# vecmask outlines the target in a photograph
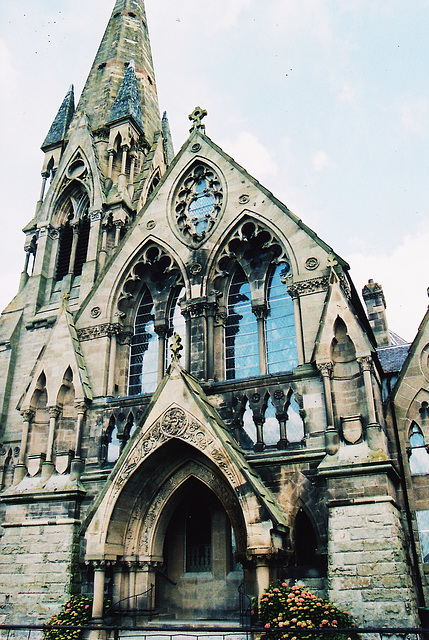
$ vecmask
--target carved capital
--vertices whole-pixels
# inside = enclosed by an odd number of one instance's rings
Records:
[[[34,419],[35,413],[35,411],[31,409],[29,409],[21,412],[24,422],[25,422],[32,423],[30,422]]]
[[[82,414],[85,415],[87,410],[87,406],[86,402],[82,401],[76,401],[74,405],[76,409],[78,414]]]
[[[267,318],[268,309],[266,303],[258,305],[252,306],[252,311],[258,320]]]
[[[365,356],[357,359],[360,365],[362,371],[369,371],[371,372],[373,368],[373,361],[371,357],[372,356]]]
[[[58,405],[54,406],[48,407],[48,410],[50,418],[55,418],[56,420],[61,413],[61,409]]]
[[[324,377],[329,377],[329,379],[332,375],[333,369],[333,363],[331,362],[325,362],[323,363],[319,363],[317,364],[317,368],[320,372],[323,378]]]

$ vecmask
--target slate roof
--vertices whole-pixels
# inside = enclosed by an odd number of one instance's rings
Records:
[[[55,145],[63,141],[67,133],[71,121],[75,112],[74,89],[73,85],[71,85],[54,120],[48,133],[42,145],[42,150],[50,146]]]
[[[140,95],[135,70],[134,61],[131,60],[126,71],[123,81],[120,87],[109,116],[108,123],[112,123],[127,118],[132,117],[137,125],[143,130],[143,120]]]
[[[400,371],[406,359],[411,345],[406,343],[398,345],[394,345],[377,349],[377,353],[379,358],[380,363],[385,373],[394,373]]]

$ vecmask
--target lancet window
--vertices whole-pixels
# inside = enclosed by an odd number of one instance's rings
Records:
[[[258,329],[256,317],[252,312],[250,286],[242,268],[237,267],[229,289],[228,302],[228,313],[226,325],[226,379],[233,379],[245,378],[260,375],[258,347]]]
[[[89,199],[87,194],[81,186],[76,184],[62,197],[53,223],[57,228],[59,236],[55,278],[57,282],[62,280],[68,274],[75,276],[81,275],[84,263],[86,262],[90,230],[90,222],[88,216]]]
[[[410,470],[412,475],[418,475],[429,474],[429,454],[427,450],[424,435],[417,423],[412,423],[409,433],[409,439],[410,447],[409,452],[410,456],[409,458]]]
[[[156,387],[158,379],[158,337],[155,332],[154,319],[154,305],[152,297],[147,288],[145,288],[136,316],[134,328],[134,335],[132,339],[130,355],[129,390],[129,395],[136,395],[153,392]]]
[[[276,373],[282,371],[289,371],[298,365],[293,301],[288,293],[284,280],[288,270],[288,266],[284,264],[279,264],[272,275],[268,290],[268,312],[266,322],[266,332],[267,354],[268,373]]]

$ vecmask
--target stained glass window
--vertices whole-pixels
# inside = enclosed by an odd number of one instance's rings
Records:
[[[135,322],[134,335],[132,339],[131,347],[129,381],[129,395],[136,395],[153,392],[157,386],[158,378],[158,337],[154,330],[153,302],[149,291],[146,289],[139,306]]]
[[[410,443],[411,453],[409,461],[411,474],[414,475],[418,475],[429,474],[429,455],[426,449],[424,436],[419,426],[415,423],[411,426],[409,441]]]
[[[282,279],[287,272],[287,268],[283,263],[277,266],[272,276],[268,291],[268,296],[269,310],[266,322],[267,354],[268,368],[268,373],[276,373],[282,371],[290,371],[296,367],[298,363],[297,355],[295,326],[293,302]]]
[[[226,379],[239,379],[259,375],[258,330],[256,318],[252,311],[250,286],[242,268],[238,267],[232,280],[229,291],[228,300],[228,312],[226,324]]]
[[[189,207],[190,220],[198,236],[202,236],[207,232],[209,223],[215,204],[215,199],[207,185],[206,179],[200,179],[195,185],[194,190],[195,188],[194,198]]]

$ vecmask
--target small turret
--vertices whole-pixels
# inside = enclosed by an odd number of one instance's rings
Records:
[[[386,313],[386,303],[382,286],[370,279],[363,289],[362,294],[367,308],[368,318],[379,347],[383,347],[391,345]]]

